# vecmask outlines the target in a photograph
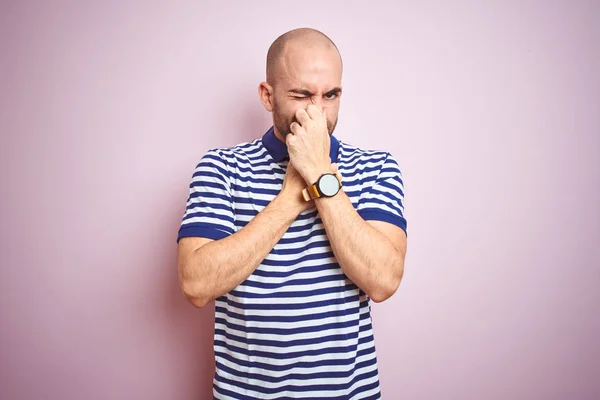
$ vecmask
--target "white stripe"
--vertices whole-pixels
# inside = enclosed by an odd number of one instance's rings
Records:
[[[274,389],[287,386],[287,385],[310,386],[320,384],[344,384],[351,381],[357,375],[375,370],[374,366],[370,366],[356,371],[353,375],[348,378],[342,378],[334,379],[330,378],[324,379],[316,379],[309,382],[294,380],[289,380],[279,383],[268,383],[269,387]],[[324,391],[304,391],[300,392],[302,396],[321,398],[325,395],[332,397],[344,396],[350,393],[357,387],[364,386],[377,381],[377,376],[362,381],[356,382],[350,386],[348,390],[335,390],[323,392]],[[299,394],[295,392],[285,391],[280,393],[266,394],[259,392],[249,390],[242,392],[246,395],[259,399],[275,399],[283,397],[297,397]],[[265,382],[252,379],[248,380],[244,379],[242,383],[265,387]],[[229,374],[219,371],[219,375],[237,381],[241,381],[241,379]],[[239,389],[237,390],[228,385],[230,390],[240,393]]]

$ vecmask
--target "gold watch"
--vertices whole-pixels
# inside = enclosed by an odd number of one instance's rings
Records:
[[[321,175],[317,181],[313,184],[302,190],[302,195],[305,201],[309,201],[313,199],[324,197],[333,197],[341,190],[342,184],[340,177],[336,174],[332,173],[326,173]]]

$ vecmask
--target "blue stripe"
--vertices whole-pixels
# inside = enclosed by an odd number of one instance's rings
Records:
[[[189,197],[189,201],[191,201],[199,197],[205,199],[213,199],[211,198],[219,199],[223,200],[229,203],[232,201],[232,197],[228,194],[224,194],[207,191],[195,191],[197,192],[192,192]],[[198,202],[194,204],[199,204],[199,202]]]
[[[251,209],[237,209],[235,213],[239,216],[256,216],[260,210],[259,211],[256,207]],[[303,215],[299,215],[296,219],[296,221],[309,220],[313,218],[314,218],[314,213],[310,213],[312,214]],[[274,250],[270,253],[273,254],[278,254],[278,252]]]
[[[348,179],[343,179],[343,186],[345,193],[349,190],[356,190],[360,192],[365,190],[374,185],[377,179],[376,175],[371,176],[358,177],[352,181]],[[341,172],[343,177],[344,172]]]
[[[385,180],[397,178],[399,177],[400,172],[398,168],[389,168],[385,167],[387,168],[382,168],[379,173],[379,180],[377,181],[381,182]]]
[[[228,192],[228,188],[227,187],[224,183],[220,182],[206,181],[202,181],[200,182],[192,182],[190,186],[191,189],[192,187],[195,191],[196,190],[203,188],[211,188],[221,190],[227,192]]]
[[[322,400],[326,399],[337,400],[346,400],[352,397],[361,392],[369,391],[379,386],[379,382],[375,382],[370,384],[357,387],[356,389],[352,391],[349,395],[345,395],[333,397],[323,397],[325,394],[321,394],[317,397],[302,397],[302,399],[307,400]],[[213,384],[213,388],[220,394],[227,396],[227,399],[246,400],[257,400],[254,398],[250,397],[233,392],[229,390],[218,387],[216,384]],[[377,394],[361,399],[363,400],[376,400],[381,399],[381,393],[379,391]],[[289,397],[277,397],[278,400],[293,400],[297,397]]]
[[[225,164],[224,160],[217,156],[211,154],[207,154],[204,159],[200,161],[196,167],[193,176],[194,177],[201,173],[200,168],[212,169],[219,172],[221,176],[227,176],[228,172],[226,168],[222,167],[220,164]]]
[[[236,210],[236,214],[239,218],[239,216],[248,216],[253,217],[255,216],[260,212],[256,209],[238,209]]]
[[[245,390],[249,390],[264,394],[275,394],[287,391],[298,393],[316,391],[325,394],[322,392],[348,390],[356,381],[366,380],[377,375],[378,371],[374,370],[356,376],[349,382],[345,384],[324,384],[300,386],[298,385],[285,385],[277,388],[273,388],[262,386],[253,385],[228,379],[216,374],[216,380]],[[331,397],[337,399],[344,400],[348,399],[347,395],[339,397]],[[320,397],[318,398],[322,399],[325,397]]]
[[[338,167],[342,174],[346,173],[346,179],[350,182],[354,182],[358,179],[363,179],[372,177],[376,178],[380,170],[380,166],[376,163],[371,163],[375,165],[367,165],[366,163],[371,161],[359,160],[356,165],[352,166],[345,164],[341,167]]]
[[[245,146],[244,151],[243,153],[246,155],[250,155],[254,156],[259,155],[264,156],[258,159],[263,159],[268,153],[266,149],[259,145],[255,145],[258,143],[254,143],[254,146]]]
[[[399,181],[395,179],[389,179],[383,181],[379,183],[380,186],[385,187],[391,190],[397,191],[403,198],[404,196],[404,191],[402,190],[401,181]],[[386,193],[389,197],[390,193],[381,191],[380,193]],[[397,183],[395,184],[392,183]],[[394,199],[397,200],[399,199]]]
[[[362,193],[360,189],[356,190],[352,190],[351,188],[345,187],[343,189],[347,196],[351,198],[359,198],[361,194]]]
[[[321,236],[326,235],[326,232],[324,228],[321,229],[313,230],[306,234],[302,236],[299,236],[295,238],[282,238],[278,243],[278,244],[283,245],[291,244],[300,243],[307,241],[307,240],[312,238]],[[315,226],[307,226],[307,228],[312,228]]]
[[[254,177],[243,177],[243,182],[247,184],[252,189],[256,189],[256,185],[262,184],[275,185],[282,185],[283,181],[283,178],[259,178],[260,174],[254,171]],[[236,180],[241,180],[242,178],[240,175],[235,176]],[[244,189],[240,184],[235,186],[239,188]],[[266,176],[271,176],[274,174],[266,174]]]
[[[191,203],[190,204],[186,206],[186,211],[190,210],[194,208],[201,208],[217,210],[223,210],[233,214],[233,210],[231,206],[217,203],[208,203],[204,201],[203,201]]]
[[[306,261],[322,259],[327,258],[334,257],[334,253],[331,251],[326,251],[326,252],[314,254],[309,254],[299,258],[290,260],[282,260],[264,259],[262,264],[266,266],[291,266],[299,264]]]
[[[214,391],[215,391],[222,395],[227,396],[226,399],[229,400],[233,399],[236,400],[257,400],[253,397],[247,396],[240,394],[234,392],[220,387],[217,384],[213,383],[213,387]],[[217,399],[213,396],[213,400]]]
[[[360,314],[360,318],[361,322],[363,320],[370,319],[370,313],[365,313],[367,312]]]
[[[359,332],[352,332],[345,334],[340,334],[321,336],[310,338],[290,340],[288,341],[282,341],[271,339],[246,338],[234,335],[233,333],[217,328],[215,331],[215,335],[221,335],[230,341],[234,341],[249,346],[286,348],[290,347],[316,345],[314,344],[333,342],[341,342],[349,340],[352,342],[358,338]]]
[[[358,212],[361,217],[365,220],[376,220],[390,223],[397,226],[406,232],[407,230],[407,222],[405,218],[383,211],[375,209],[365,209]]]
[[[233,296],[243,298],[263,298],[267,299],[284,298],[292,298],[299,297],[306,298],[326,294],[331,294],[349,291],[351,290],[355,291],[357,288],[354,283],[350,283],[344,286],[337,286],[318,289],[309,289],[305,291],[284,291],[270,292],[266,294],[249,292],[244,292],[233,290],[229,293]]]
[[[237,168],[244,168],[240,165],[248,165],[250,169],[251,168],[263,167],[267,166],[268,167],[273,165],[273,161],[272,161],[268,159],[261,160],[259,156],[258,158],[253,158],[249,160],[239,159],[237,159]],[[253,172],[257,172],[255,171],[253,170]]]
[[[266,160],[268,156],[268,152],[264,151],[260,151],[262,152],[245,152],[244,157],[244,161],[256,161],[261,162]]]
[[[284,248],[280,249],[275,249],[269,254],[276,255],[286,255],[284,254],[293,255],[311,249],[322,247],[329,248],[330,244],[328,240],[320,240],[322,241],[309,242],[307,245],[289,249]]]
[[[218,240],[227,237],[233,233],[230,231],[223,230],[223,227],[217,225],[205,223],[201,225],[194,224],[190,224],[186,226],[181,227],[178,233],[178,237],[177,241],[184,237],[201,237],[208,238],[214,240]]]
[[[360,205],[368,205],[365,207],[372,207],[376,209],[380,209],[377,207],[373,205],[384,205],[389,207],[393,209],[397,209],[397,207],[396,207],[388,201],[381,200],[377,198],[362,198],[359,202]]]
[[[257,380],[270,383],[280,383],[289,380],[300,380],[307,381],[319,379],[324,379],[347,378],[355,374],[356,370],[377,364],[375,359],[370,359],[355,364],[352,368],[346,371],[327,371],[315,373],[292,373],[278,377],[256,373],[249,373],[238,371],[223,364],[216,361],[217,368],[239,378]]]
[[[364,154],[360,152],[355,152],[347,153],[346,152],[342,153],[344,166],[348,166],[352,167],[357,165],[359,163],[364,163],[365,161],[376,163],[386,159],[387,155],[384,153],[376,153],[369,157],[365,160]]]
[[[236,324],[226,319],[217,317],[215,319],[215,323],[224,325],[229,330],[238,331],[246,333],[253,333],[265,335],[288,335],[306,333],[322,332],[328,330],[350,328],[358,326],[360,322],[360,319],[356,319],[342,322],[335,322],[326,324],[296,328],[269,328],[260,326],[252,327]]]
[[[291,286],[308,286],[315,285],[320,283],[336,281],[342,281],[346,279],[345,275],[342,273],[340,274],[320,276],[312,278],[308,278],[285,280],[281,282],[272,283],[268,282],[254,281],[249,279],[243,282],[240,286],[247,287],[251,287],[263,289],[274,289],[285,288]]]
[[[394,197],[390,191],[383,191],[378,189],[374,187],[375,188],[371,188],[370,192],[373,194],[384,196],[384,197],[389,199],[390,203],[391,204],[400,202],[398,198]],[[401,187],[393,186],[390,185],[383,182],[379,185],[382,186],[391,186],[387,188],[391,190],[397,192],[403,196],[403,191],[399,188]]]
[[[318,272],[330,270],[335,269],[339,269],[340,267],[338,263],[329,263],[327,264],[301,267],[286,271],[278,271],[256,270],[253,276],[267,277],[272,278],[281,278],[290,277],[297,274],[301,274],[313,272]],[[299,249],[299,252],[303,252],[305,249]]]
[[[185,215],[184,220],[185,221],[192,218],[203,217],[216,219],[224,221],[224,223],[228,223],[233,224],[234,221],[233,218],[227,215],[212,213],[204,212],[200,211],[198,212],[191,212]]]
[[[285,174],[285,170],[282,168],[277,164],[271,164],[277,166],[279,170],[263,170],[259,171],[255,170],[256,165],[247,166],[242,166],[238,165],[236,169],[237,169],[237,171],[249,173],[256,175],[273,175],[276,173],[281,173]],[[270,166],[270,163],[266,163],[269,164]]]
[[[315,225],[319,225],[322,224],[322,220],[318,217],[316,218],[315,219],[314,223],[311,227],[311,225],[297,226],[298,227],[292,226],[290,227],[287,232],[301,232],[306,230],[307,229],[312,229]],[[297,241],[297,237],[295,240],[294,238],[294,243],[298,242]]]
[[[260,303],[256,304],[242,303],[237,302],[229,298],[226,298],[227,305],[244,310],[300,310],[321,307],[337,304],[344,304],[353,303],[359,300],[359,295],[353,295],[347,297],[330,299],[310,302],[296,303]],[[299,319],[306,316],[295,316]]]
[[[235,186],[234,190],[239,193],[248,193],[252,196],[259,194],[271,195],[275,196],[280,193],[280,190],[276,189],[261,188],[255,187],[246,188],[242,187]],[[249,198],[247,199],[239,196],[235,196],[236,201],[237,199],[244,200],[242,202],[253,202],[264,201],[264,200],[253,199]],[[265,205],[269,204],[269,201],[265,201]]]
[[[237,313],[227,308],[216,306],[214,311],[224,314],[229,318],[236,319],[243,321],[264,322],[290,322],[313,321],[335,317],[349,317],[350,315],[359,314],[360,310],[356,307],[352,307],[348,309],[339,310],[303,315],[284,316],[260,315],[246,315]]]
[[[213,171],[198,170],[193,173],[193,178],[212,178],[210,179],[203,179],[199,182],[208,181],[212,181],[213,179],[219,181],[225,181],[223,177],[228,175],[228,172],[215,165],[211,164],[202,166],[205,167],[214,169],[218,171],[218,173]],[[197,181],[193,183],[198,183]]]
[[[321,224],[322,222],[320,218],[316,218],[313,224],[309,224],[301,226],[293,226],[288,228],[287,232],[292,232],[294,233],[306,231],[310,229],[313,229],[315,225]],[[298,243],[300,238],[296,237],[297,238],[282,238],[278,244],[294,243]],[[236,226],[240,228],[240,229],[247,225],[249,221],[238,219],[236,222]],[[322,229],[318,230],[312,232],[322,232],[323,236],[326,230]],[[310,236],[317,236],[317,234],[313,234],[315,235]]]
[[[355,363],[357,358],[367,355],[373,354],[375,351],[375,346],[360,350],[348,358],[340,358],[332,359],[322,358],[317,361],[296,361],[289,364],[280,365],[276,364],[269,364],[256,361],[252,361],[236,358],[230,354],[216,350],[215,351],[215,355],[243,367],[260,369],[277,372],[281,372],[290,370],[294,368],[304,368],[308,369],[326,366],[346,366]]]
[[[364,392],[370,391],[380,386],[378,381],[366,385],[360,386],[354,389],[348,396],[348,398],[351,398],[359,393]],[[360,400],[370,400],[381,399],[381,392],[378,392],[378,393],[362,399]],[[378,370],[376,370],[375,374],[378,374]]]
[[[255,204],[264,206],[268,205],[270,201],[262,200],[250,197],[246,197],[232,196],[233,202],[236,204]]]
[[[328,354],[340,354],[353,353],[357,351],[357,348],[360,342],[351,345],[345,346],[323,347],[316,349],[297,351],[284,353],[280,352],[275,353],[261,350],[255,350],[237,346],[232,343],[215,338],[214,343],[214,347],[222,347],[231,352],[235,352],[247,356],[269,358],[282,360],[283,359],[294,359],[309,356],[318,356]]]

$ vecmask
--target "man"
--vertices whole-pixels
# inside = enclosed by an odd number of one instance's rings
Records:
[[[202,307],[215,299],[215,322],[214,345],[216,364],[213,389],[214,397],[220,399],[298,398],[374,399],[381,398],[369,301],[383,302],[397,290],[403,275],[406,246],[406,221],[403,215],[403,185],[398,164],[388,152],[361,150],[332,137],[337,121],[341,94],[342,60],[334,43],[320,31],[304,28],[285,33],[272,44],[267,55],[267,80],[259,85],[260,100],[273,117],[273,125],[262,138],[233,147],[209,150],[198,165],[192,179],[187,207],[179,232],[179,277],[182,291],[195,306]]]

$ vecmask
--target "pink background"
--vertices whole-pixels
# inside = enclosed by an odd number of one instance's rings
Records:
[[[302,25],[321,29],[337,42],[345,62],[344,91],[337,137],[358,146],[389,150],[396,156],[404,173],[409,237],[404,281],[392,300],[372,306],[384,399],[600,399],[600,245],[600,30],[598,1],[431,2],[304,2],[215,2],[51,1],[2,3],[0,7],[0,176],[1,180],[0,259],[0,399],[207,399],[211,394],[213,305],[199,311],[185,301],[177,285],[175,240],[193,168],[207,149],[252,140],[269,128],[270,118],[256,97],[268,46],[280,33]]]

